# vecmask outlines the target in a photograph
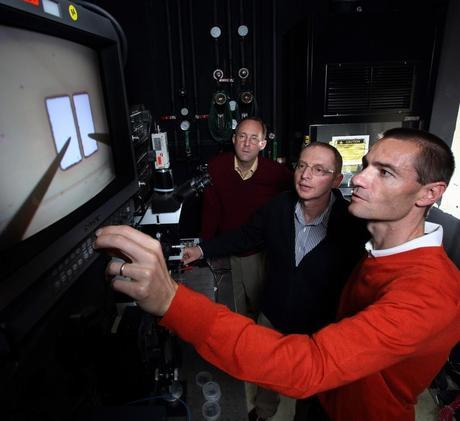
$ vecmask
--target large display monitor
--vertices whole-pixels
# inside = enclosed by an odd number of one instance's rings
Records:
[[[45,314],[94,259],[92,244],[95,230],[103,223],[122,222],[129,212],[129,199],[137,192],[138,185],[132,148],[122,63],[118,36],[111,21],[74,3],[65,1],[35,0],[20,1],[0,0],[0,285],[0,322],[10,336],[20,338]]]

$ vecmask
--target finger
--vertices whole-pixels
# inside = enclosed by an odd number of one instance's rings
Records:
[[[137,301],[139,300],[138,286],[133,282],[122,280],[115,278],[114,277],[112,284],[113,289],[117,291],[127,295]]]
[[[161,247],[156,240],[151,239],[150,243],[150,247],[146,247],[142,244],[140,244],[131,238],[118,233],[111,233],[107,231],[99,234],[94,244],[95,249],[103,248],[104,249],[115,249],[125,255],[127,260],[140,263],[146,263],[151,261],[153,255],[158,255],[162,257]]]
[[[96,236],[104,235],[109,234],[121,235],[125,237],[129,238],[133,241],[144,247],[149,247],[156,242],[152,237],[137,230],[127,225],[113,225],[103,227],[96,231]]]
[[[116,259],[124,261],[131,260],[119,250],[114,248],[110,249],[111,248],[106,248],[105,250],[104,248],[104,253],[113,258]]]
[[[187,260],[190,259],[190,254],[185,248],[182,255],[182,262],[187,263]]]
[[[152,251],[156,254],[159,254],[160,257],[164,259],[163,253],[159,241],[127,225],[108,225],[108,226],[100,228],[96,233],[97,238],[95,244],[96,248],[101,246],[104,243],[107,248],[107,243],[105,239],[98,241],[103,236],[110,235],[117,235],[125,238],[137,244],[141,248],[145,249],[149,255]],[[119,249],[123,252],[123,240],[118,237],[117,244]]]
[[[124,276],[129,276],[126,271],[129,263],[126,262],[126,261],[115,258],[113,258],[108,264],[106,268],[106,274],[109,275],[113,276],[117,275]]]
[[[116,272],[112,282],[113,288],[128,295],[140,303],[146,300],[151,300],[152,286],[156,294],[168,288],[168,284],[174,284],[168,272],[162,272],[158,264],[154,267],[143,267],[136,264],[129,264],[125,263],[123,267],[123,274],[125,279],[121,278]],[[119,266],[115,261],[111,269],[112,275],[114,271],[113,267]]]
[[[96,239],[93,245],[94,250],[102,249],[110,255],[115,255],[124,256],[122,260],[129,261],[135,261],[139,260],[135,257],[142,255],[143,248],[134,243],[129,239],[118,234],[110,234],[100,234]]]
[[[110,262],[107,268],[107,274],[114,276],[122,276],[126,278],[131,278],[133,282],[138,282],[147,284],[152,282],[153,279],[159,279],[163,277],[169,276],[169,273],[163,271],[159,263],[158,262],[148,267],[138,265],[140,264],[128,263]],[[121,266],[123,266],[123,273],[120,273]]]
[[[196,256],[190,255],[189,255],[186,261],[183,262],[186,264],[192,263],[197,260]]]

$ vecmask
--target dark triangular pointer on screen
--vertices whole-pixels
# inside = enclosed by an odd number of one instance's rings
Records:
[[[105,133],[88,133],[88,137],[89,137],[98,142],[102,143],[106,145],[110,145],[110,138],[109,134]]]
[[[60,151],[29,195],[0,235],[0,244],[2,248],[15,243],[21,240],[37,210],[51,183],[64,155],[70,143],[71,137],[69,137]]]

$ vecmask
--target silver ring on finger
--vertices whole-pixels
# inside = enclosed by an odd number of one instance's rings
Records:
[[[123,272],[124,270],[124,268],[127,263],[125,261],[120,267],[119,271],[119,275],[122,276],[124,276]]]

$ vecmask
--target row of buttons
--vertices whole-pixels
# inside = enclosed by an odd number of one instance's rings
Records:
[[[58,266],[53,269],[48,278],[48,285],[52,286],[55,294],[60,294],[72,284],[82,271],[86,269],[95,258],[93,246],[95,240],[95,236],[93,233],[84,240],[64,258]],[[131,200],[116,212],[107,220],[105,221],[104,225],[118,224],[123,223],[128,224],[132,223],[133,217],[133,208]]]
[[[50,277],[54,279],[53,284],[55,292],[59,292],[64,288],[71,284],[71,281],[75,278],[77,274],[83,267],[91,259],[94,254],[94,250],[92,246],[93,241],[89,236],[73,250],[56,269],[53,270]]]

